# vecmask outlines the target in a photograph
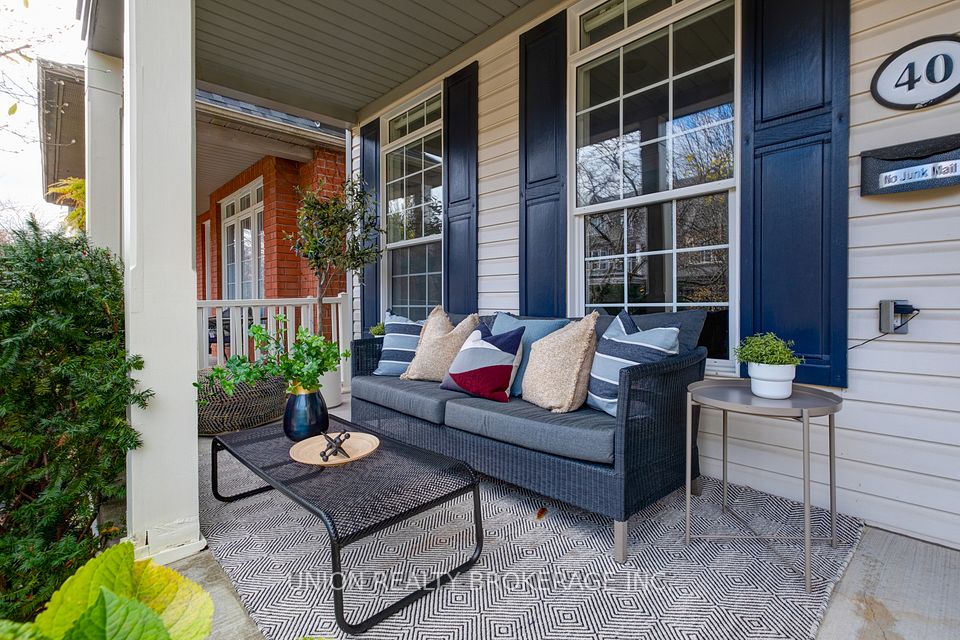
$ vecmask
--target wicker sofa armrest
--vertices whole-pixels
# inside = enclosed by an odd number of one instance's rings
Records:
[[[360,376],[371,375],[378,366],[383,344],[383,339],[378,337],[355,339],[351,344],[352,377]]]
[[[688,385],[704,378],[707,350],[702,346],[687,354],[671,357],[659,362],[632,366],[620,369],[618,407],[618,423],[615,438],[615,466],[629,475],[644,476],[637,483],[636,489],[653,495],[666,489],[671,490],[682,483],[685,461],[686,394]]]

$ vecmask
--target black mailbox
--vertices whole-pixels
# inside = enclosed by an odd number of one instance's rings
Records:
[[[861,174],[860,195],[865,196],[898,193],[960,185],[960,133],[946,136],[861,152]]]

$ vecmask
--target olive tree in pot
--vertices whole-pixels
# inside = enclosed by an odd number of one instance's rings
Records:
[[[349,180],[331,195],[322,181],[315,189],[299,191],[301,201],[298,213],[296,235],[288,234],[287,240],[291,242],[293,251],[306,261],[318,280],[318,300],[321,304],[336,276],[352,272],[361,277],[364,266],[379,259],[381,251],[378,243],[369,242],[370,238],[381,234],[375,204],[360,180]],[[340,389],[336,369],[325,378],[324,396],[328,405],[333,406],[340,404]]]
[[[745,337],[735,350],[737,360],[748,365],[748,374],[751,380],[751,391],[755,396],[771,399],[785,399],[792,395],[792,383],[795,377],[797,365],[802,363],[803,359],[795,354],[793,350],[794,341],[785,341],[771,332]]]

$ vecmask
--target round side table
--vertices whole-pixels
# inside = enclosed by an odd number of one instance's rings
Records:
[[[804,576],[807,593],[811,590],[810,556],[812,540],[829,541],[836,547],[835,414],[841,409],[842,399],[834,394],[814,388],[795,384],[790,398],[779,400],[765,399],[752,394],[749,379],[707,380],[689,385],[687,395],[686,446],[686,494],[685,541],[688,545],[691,538],[755,538],[767,540],[804,540]],[[722,511],[727,510],[728,412],[782,419],[791,419],[802,423],[804,536],[716,535],[707,534],[695,535],[690,534],[692,447],[692,412],[695,405],[717,409],[722,412]],[[811,531],[810,418],[828,416],[829,466],[831,525],[830,537],[813,538]]]

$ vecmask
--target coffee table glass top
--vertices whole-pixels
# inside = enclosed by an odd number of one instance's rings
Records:
[[[279,422],[244,431],[219,435],[217,439],[226,450],[274,487],[322,519],[328,528],[332,537],[344,543],[401,516],[449,498],[451,494],[467,490],[476,483],[475,474],[465,463],[394,440],[342,419],[331,416],[329,434],[345,431],[374,433],[380,440],[380,447],[367,457],[343,465],[326,467],[295,462],[288,454],[293,442],[286,438]]]

